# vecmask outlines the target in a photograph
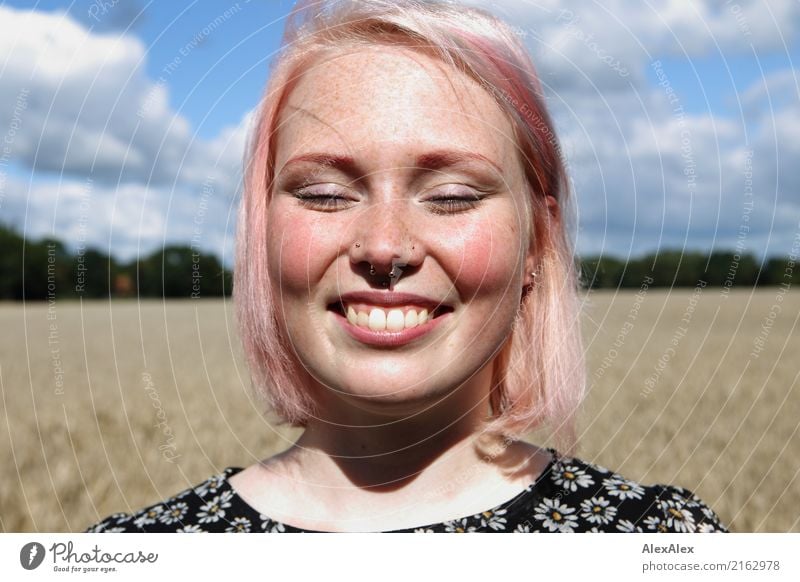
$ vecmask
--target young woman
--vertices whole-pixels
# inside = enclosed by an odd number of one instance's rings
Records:
[[[111,515],[88,531],[725,531],[714,513],[688,490],[665,485],[645,486],[570,456],[574,443],[573,419],[585,384],[578,320],[578,280],[564,222],[568,200],[564,167],[534,69],[522,45],[508,27],[486,13],[446,3],[369,1],[333,3],[301,1],[291,18],[260,111],[248,158],[246,186],[241,207],[234,295],[253,382],[277,415],[306,431],[289,450],[244,469],[231,467],[201,484],[136,513]],[[564,454],[525,443],[519,437],[542,426],[550,427]]]

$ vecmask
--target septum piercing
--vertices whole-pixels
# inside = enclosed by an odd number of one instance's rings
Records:
[[[369,274],[371,275],[375,275],[376,271],[373,265],[371,263],[370,265],[370,269]],[[395,274],[394,266],[388,275],[390,278],[394,278],[398,275]]]
[[[370,265],[370,272],[369,270],[370,275],[375,275],[376,271],[373,265],[371,263]],[[389,274],[387,275],[391,278],[395,278],[397,275],[396,276],[394,269],[394,265],[393,267]],[[357,242],[353,245],[357,248],[360,248],[361,245],[360,242]],[[416,246],[412,245],[412,250],[414,250]]]

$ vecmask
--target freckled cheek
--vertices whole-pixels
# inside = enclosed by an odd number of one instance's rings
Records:
[[[322,229],[302,215],[290,212],[281,212],[277,210],[271,214],[267,237],[267,242],[269,261],[269,272],[274,290],[284,294],[308,296],[311,292],[310,286],[315,285],[324,273],[326,253],[330,252],[334,242],[327,239],[329,229]]]
[[[512,228],[506,223],[486,220],[474,223],[463,229],[442,245],[441,250],[445,254],[449,273],[456,281],[461,294],[465,298],[502,294],[515,284],[521,260],[521,245],[516,228]]]

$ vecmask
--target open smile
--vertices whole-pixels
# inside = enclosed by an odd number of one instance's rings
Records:
[[[407,344],[433,331],[453,312],[453,308],[446,305],[435,306],[429,311],[427,307],[409,305],[388,307],[349,302],[346,307],[340,300],[329,305],[328,309],[334,316],[339,325],[352,337],[360,342],[379,347],[394,347]]]

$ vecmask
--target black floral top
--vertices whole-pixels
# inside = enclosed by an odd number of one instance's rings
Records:
[[[680,487],[663,485],[643,486],[605,468],[570,457],[563,457],[550,448],[553,458],[536,481],[515,497],[481,513],[441,523],[393,531],[402,532],[726,532],[717,515],[693,493]],[[88,528],[85,532],[310,532],[274,520],[250,507],[232,488],[228,479],[243,469],[229,466],[221,473],[166,500],[131,514],[117,513]]]

